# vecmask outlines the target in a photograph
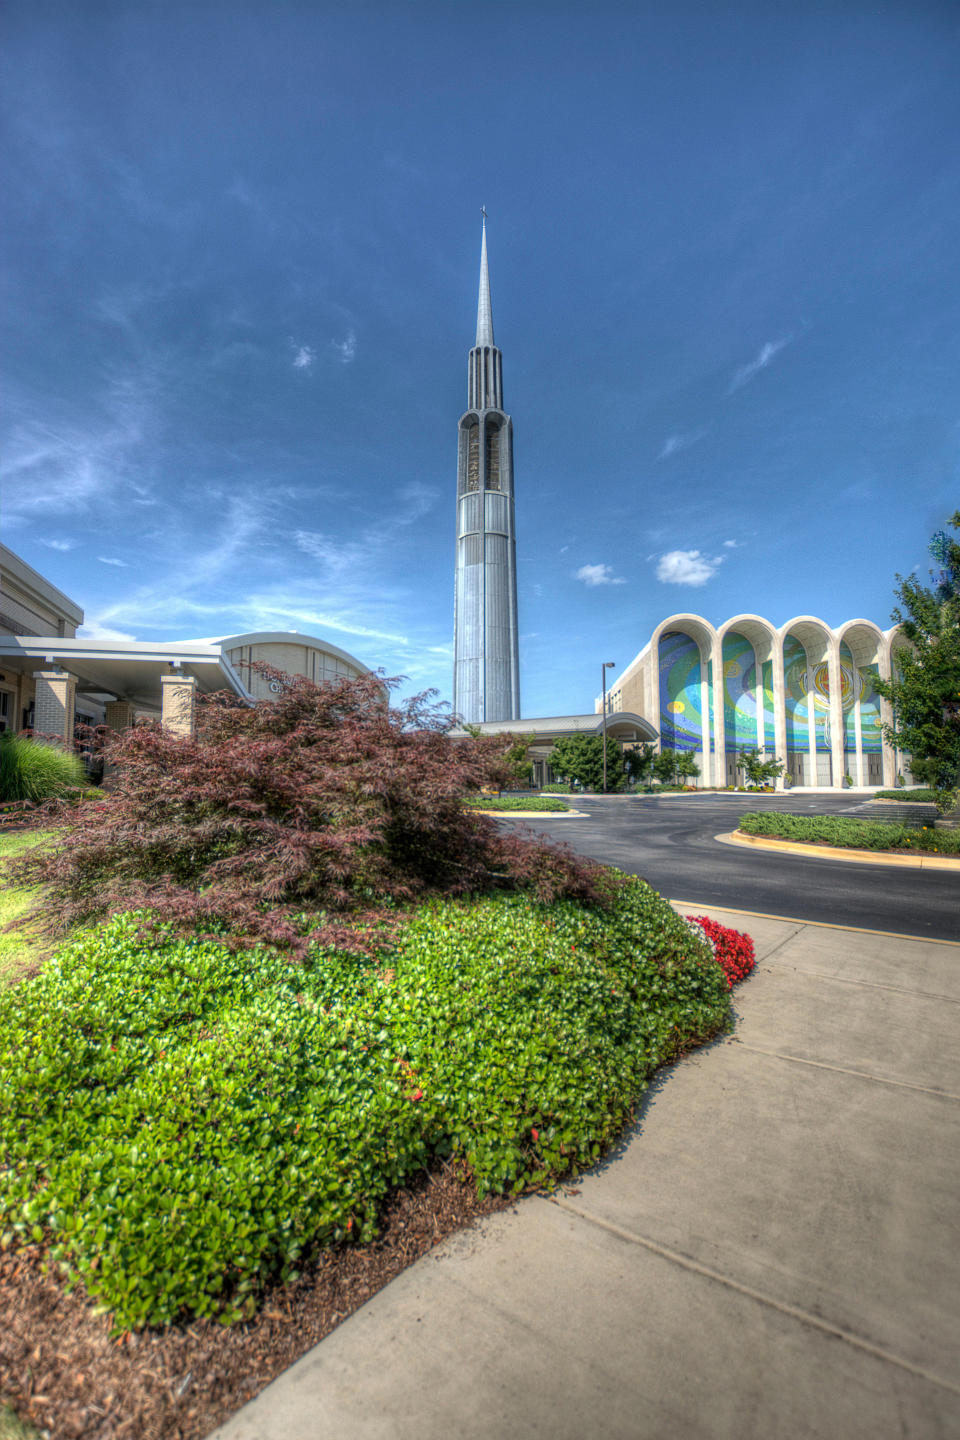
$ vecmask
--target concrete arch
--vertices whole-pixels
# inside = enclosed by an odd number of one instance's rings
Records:
[[[729,636],[736,634],[743,636],[753,648],[756,677],[756,734],[754,743],[759,751],[769,754],[768,731],[772,728],[772,750],[783,759],[786,749],[785,722],[782,685],[782,643],[776,628],[763,617],[752,613],[743,613],[732,618],[718,628],[721,653]],[[771,696],[772,704],[768,706],[765,686],[764,667],[770,665]],[[723,690],[721,698],[726,699],[726,663],[721,668]],[[772,724],[767,725],[767,711],[769,707]]]
[[[885,643],[884,633],[875,623],[865,619],[859,618],[846,622],[834,632],[839,644],[846,643],[857,665],[879,664]]]
[[[668,617],[657,626],[651,638],[651,663],[649,669],[650,692],[645,698],[646,713],[657,715],[662,737],[660,648],[662,640],[671,633],[685,635],[697,645],[700,659],[701,773],[706,784],[722,784],[726,781],[722,699],[720,704],[713,703],[711,674],[715,685],[717,677],[722,677],[722,644],[716,628],[704,617],[688,612],[681,612]]]
[[[843,713],[841,696],[842,690],[839,643],[835,632],[820,618],[809,615],[798,615],[779,627],[785,665],[787,642],[792,636],[800,643],[806,655],[807,750],[806,769],[810,774],[803,783],[831,785],[835,788],[842,788],[845,770]],[[818,724],[816,701],[818,695],[826,704],[827,714],[821,731]],[[824,764],[818,758],[818,749],[823,756]],[[819,737],[824,741],[822,748],[817,743]]]
[[[290,674],[301,675],[318,683],[326,683],[342,678],[353,678],[370,673],[370,668],[348,652],[320,637],[294,632],[249,632],[241,635],[226,637],[217,642],[241,677],[248,691],[257,699],[270,699],[272,694],[269,682],[253,668],[254,662],[261,661]]]
[[[883,632],[884,643],[880,665],[880,673],[883,678],[889,680],[895,675],[897,668],[897,655],[899,651],[912,649],[912,643],[904,633],[902,624],[898,623]],[[891,787],[896,784],[898,775],[903,774],[908,766],[903,752],[890,744],[884,735],[884,785]],[[881,704],[881,715],[884,723],[892,726],[894,719],[893,708],[889,701],[883,700]]]
[[[864,690],[870,691],[869,672],[872,667],[882,675],[887,643],[883,631],[873,622],[860,617],[846,622],[835,631],[842,669],[847,664],[842,650],[847,649],[852,667],[850,715],[844,714],[845,761],[847,769],[856,784],[865,785],[875,782],[885,783],[885,773],[889,768],[884,758],[885,744],[881,737],[879,757],[876,751],[876,717],[883,721],[885,702],[872,698],[864,712]],[[868,736],[874,737],[865,743],[865,722]],[[852,736],[849,722],[852,717]]]
[[[779,634],[782,642],[788,635],[793,635],[800,641],[807,653],[811,663],[824,663],[836,645],[836,637],[832,629],[820,618],[808,615],[798,615],[779,627]]]
[[[633,712],[619,710],[608,712],[606,729],[608,736],[628,743],[655,742],[658,738],[658,731],[646,718]],[[600,734],[603,728],[602,718],[595,731]]]

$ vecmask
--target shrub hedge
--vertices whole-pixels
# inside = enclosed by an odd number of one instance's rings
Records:
[[[899,803],[936,803],[940,797],[940,792],[930,788],[911,789],[878,790],[872,798],[876,799],[893,800]]]
[[[471,796],[465,798],[464,804],[471,808],[494,811],[547,812],[566,812],[569,808],[563,801],[543,796],[522,797],[518,796]]]
[[[291,1278],[303,1258],[319,1246],[374,1236],[383,1195],[439,1153],[464,1160],[480,1192],[541,1186],[594,1161],[627,1119],[655,1069],[728,1026],[728,984],[705,943],[641,880],[622,883],[604,910],[567,900],[545,905],[518,894],[424,903],[390,946],[377,955],[310,949],[302,963],[268,948],[238,952],[212,940],[163,937],[145,950],[137,915],[120,916],[77,937],[33,979],[0,991],[0,1128],[7,1152],[0,1168],[0,1220],[4,1244],[35,1241],[112,1313],[116,1330],[215,1313],[227,1324],[251,1313],[266,1277]]]
[[[896,850],[934,852],[946,855],[960,855],[960,831],[954,831],[870,821],[847,817],[827,816],[804,817],[778,812],[751,812],[740,817],[739,828],[745,834],[763,835],[801,842],[825,844],[846,848],[859,848],[880,851]]]

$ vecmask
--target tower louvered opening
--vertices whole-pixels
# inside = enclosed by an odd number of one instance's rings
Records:
[[[495,421],[488,421],[486,425],[485,440],[485,486],[487,490],[499,491],[501,487],[500,478],[500,427]]]

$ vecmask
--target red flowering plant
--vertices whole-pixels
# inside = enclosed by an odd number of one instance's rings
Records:
[[[686,916],[687,922],[701,932],[710,945],[716,959],[723,969],[730,988],[747,977],[755,967],[756,960],[753,942],[750,936],[723,925],[705,916]]]

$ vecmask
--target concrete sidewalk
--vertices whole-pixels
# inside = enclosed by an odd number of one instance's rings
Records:
[[[736,991],[737,1031],[662,1074],[622,1148],[599,1169],[553,1199],[532,1198],[447,1242],[401,1275],[216,1432],[217,1440],[526,1440],[658,1440],[662,1437],[721,1437],[725,1440],[875,1440],[960,1438],[960,946],[707,909],[711,915],[755,937],[757,973]]]

